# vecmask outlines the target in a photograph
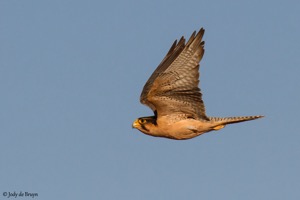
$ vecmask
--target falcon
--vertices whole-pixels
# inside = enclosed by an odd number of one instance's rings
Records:
[[[199,82],[199,64],[204,54],[204,46],[205,42],[201,40],[205,31],[202,27],[198,32],[193,33],[186,43],[183,35],[179,41],[175,40],[169,51],[145,84],[140,97],[140,102],[151,108],[155,116],[141,117],[133,122],[132,127],[137,129],[143,133],[152,136],[180,140],[190,139],[207,132],[219,130],[223,128],[228,124],[237,123],[256,119],[264,117],[260,115],[254,116],[230,117],[210,117],[206,115],[205,108],[200,89],[198,86]]]

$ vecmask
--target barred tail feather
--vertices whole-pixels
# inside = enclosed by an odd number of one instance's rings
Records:
[[[217,124],[221,125],[224,125],[229,124],[242,122],[247,121],[253,120],[264,117],[264,116],[259,115],[257,116],[247,116],[231,117],[208,117],[210,121],[215,122],[220,122]]]

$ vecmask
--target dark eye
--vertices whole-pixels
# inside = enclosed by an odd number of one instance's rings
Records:
[[[145,119],[141,118],[140,120],[139,118],[139,123],[142,124],[143,124],[147,121]]]

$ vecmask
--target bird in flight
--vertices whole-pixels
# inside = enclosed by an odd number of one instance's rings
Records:
[[[259,115],[255,116],[229,117],[210,117],[206,115],[205,108],[200,89],[198,86],[199,82],[199,63],[204,54],[204,41],[201,41],[205,31],[202,27],[198,32],[194,32],[186,43],[185,38],[181,37],[179,41],[175,40],[169,51],[145,84],[140,97],[140,102],[150,107],[154,111],[154,116],[140,117],[133,122],[132,127],[137,129],[145,134],[152,136],[180,140],[190,139],[210,131],[223,129],[228,124],[237,123],[257,119],[263,117]]]

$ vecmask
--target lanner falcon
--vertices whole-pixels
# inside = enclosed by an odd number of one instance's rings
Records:
[[[138,118],[133,122],[132,127],[137,129],[146,134],[153,136],[179,140],[190,139],[213,130],[219,130],[225,127],[225,125],[235,123],[257,119],[264,116],[222,117],[210,117],[206,115],[204,103],[202,99],[202,95],[198,86],[199,80],[199,63],[203,56],[204,52],[204,42],[202,39],[205,30],[201,28],[198,33],[194,32],[191,36],[186,44],[183,36],[178,43],[175,41],[166,55],[146,83],[140,97],[140,102],[150,107],[154,111],[154,116],[144,117]]]

